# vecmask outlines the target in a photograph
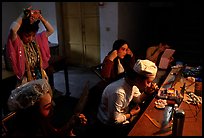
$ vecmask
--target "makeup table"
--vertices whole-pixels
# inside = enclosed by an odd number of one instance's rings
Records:
[[[159,109],[155,107],[155,102],[159,99],[161,99],[157,96],[155,96],[144,112],[135,124],[128,134],[128,136],[172,136],[172,120],[169,121],[169,123],[166,128],[162,131],[157,125],[161,125],[164,118],[164,109]],[[181,109],[185,112],[185,116],[183,128],[182,136],[202,136],[202,104],[199,105],[189,104],[183,100],[182,100],[179,105],[179,109]],[[178,79],[174,86],[174,88],[180,92],[185,82],[186,89],[184,90],[194,92],[195,90],[195,83],[188,80],[182,77],[177,77],[176,76],[180,70],[180,68],[172,68],[172,69],[165,80],[160,89],[158,92],[164,89],[168,89],[168,88],[172,87],[172,84],[176,78]],[[168,105],[166,106],[171,106],[175,104],[175,100],[167,100]],[[186,95],[184,92],[184,100]],[[153,120],[155,121],[150,121]]]

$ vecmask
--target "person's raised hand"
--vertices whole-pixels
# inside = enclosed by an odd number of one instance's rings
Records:
[[[111,54],[110,52],[109,59],[112,61],[118,56],[117,53],[118,55],[117,51],[118,50],[114,50]]]
[[[42,18],[41,13],[41,11],[39,10],[31,10],[30,17],[30,22],[31,24],[38,20],[40,20]]]
[[[145,92],[146,93],[150,95],[156,91],[160,90],[159,89],[158,85],[155,83],[150,83],[152,84],[148,87],[146,87]]]
[[[84,114],[79,114],[79,116],[78,116],[80,120],[80,122],[82,125],[86,125],[87,121],[87,119]]]
[[[127,54],[129,54],[132,58],[133,54],[130,48],[127,49]]]

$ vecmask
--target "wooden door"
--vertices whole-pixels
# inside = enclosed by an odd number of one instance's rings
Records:
[[[68,63],[79,66],[83,66],[88,67],[99,64],[100,62],[100,57],[99,26],[99,14],[98,3],[96,2],[64,2],[62,5],[63,27],[62,32],[63,30],[65,48]]]

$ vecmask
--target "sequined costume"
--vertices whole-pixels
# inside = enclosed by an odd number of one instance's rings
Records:
[[[45,73],[44,69],[46,69],[49,65],[48,60],[49,62],[50,56],[50,51],[48,43],[48,38],[45,31],[42,32],[37,34],[36,35],[34,41],[33,41],[26,46],[27,45],[24,45],[19,36],[12,42],[11,37],[11,35],[9,35],[7,43],[7,54],[9,58],[11,61],[13,68],[13,70],[19,80],[22,80],[24,76],[27,76],[28,81],[35,79],[36,79],[37,75],[38,74],[37,71],[41,71],[42,75],[41,77],[39,76],[37,77],[42,78],[44,78]],[[27,49],[28,45],[32,46],[30,48],[32,49]],[[31,57],[34,53],[35,59],[33,59]],[[26,60],[27,58],[28,60],[28,61]],[[30,58],[30,63],[29,61]],[[26,73],[27,71],[27,75]]]

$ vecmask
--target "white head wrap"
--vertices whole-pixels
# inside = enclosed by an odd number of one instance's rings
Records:
[[[146,59],[144,60],[138,59],[135,64],[133,68],[134,71],[141,75],[148,77],[155,77],[157,72],[157,67],[154,62],[151,61]]]
[[[20,109],[24,109],[35,104],[36,101],[38,101],[38,99],[46,93],[51,91],[49,83],[44,79],[37,79],[39,80],[34,80],[26,83],[22,85],[21,85],[15,89],[11,91],[11,94],[8,100],[8,107],[11,111],[15,111]]]

